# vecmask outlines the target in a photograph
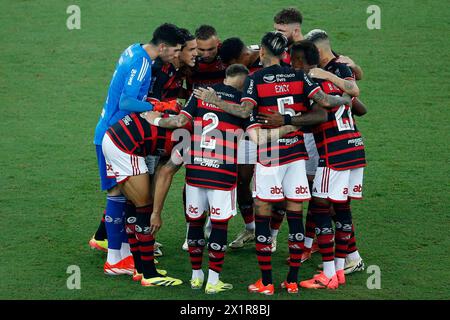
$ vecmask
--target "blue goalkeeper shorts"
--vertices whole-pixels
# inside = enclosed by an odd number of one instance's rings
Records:
[[[102,146],[100,145],[95,145],[98,164],[99,173],[101,186],[101,190],[105,191],[110,189],[116,186],[117,182],[115,178],[107,178],[106,161],[102,151]]]

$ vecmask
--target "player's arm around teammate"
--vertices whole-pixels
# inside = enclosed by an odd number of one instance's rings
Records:
[[[357,85],[355,80],[351,77],[343,79],[327,71],[320,68],[313,68],[308,75],[312,78],[323,79],[331,82],[348,94],[354,97],[358,97],[360,92],[359,88]]]
[[[196,98],[215,105],[220,108],[220,109],[237,117],[245,119],[250,117],[250,113],[251,114],[254,107],[253,104],[247,101],[244,101],[240,104],[235,104],[224,101],[218,97],[215,91],[210,87],[206,88],[202,88],[194,89],[194,94]]]

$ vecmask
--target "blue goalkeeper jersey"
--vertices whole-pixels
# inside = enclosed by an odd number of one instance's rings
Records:
[[[109,88],[105,103],[95,130],[94,144],[101,145],[105,133],[110,126],[132,112],[139,112],[148,111],[153,109],[153,105],[146,101],[147,96],[151,82],[151,67],[153,62],[147,53],[142,47],[141,44],[137,43],[130,46],[122,53],[116,66]]]

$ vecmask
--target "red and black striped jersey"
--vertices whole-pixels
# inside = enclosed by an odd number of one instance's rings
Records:
[[[180,74],[176,69],[174,65],[170,63],[163,63],[158,57],[152,67],[152,84],[150,87],[147,100],[150,102],[164,102],[177,99],[180,95],[182,89],[183,83],[183,78]]]
[[[334,170],[346,170],[366,166],[364,143],[361,135],[358,130],[349,105],[344,105],[326,109],[328,116],[327,121],[312,128],[320,159],[319,160],[319,166],[332,168]],[[352,72],[345,64],[341,64],[334,61],[327,65],[329,71],[339,76],[348,79],[352,77]],[[320,84],[324,92],[331,95],[342,95],[343,91],[330,82],[316,79],[316,81]]]
[[[290,67],[276,64],[263,69],[255,73],[247,78],[244,88],[244,93],[241,101],[250,101],[255,107],[250,118],[251,125],[247,128],[263,127],[255,121],[257,114],[269,113],[269,110],[277,111],[283,114],[287,114],[294,115],[299,112],[308,112],[311,107],[309,100],[315,94],[320,91],[320,86],[312,81],[303,71],[297,71]],[[258,162],[266,166],[277,165],[281,165],[298,160],[308,158],[304,143],[302,131],[298,130],[282,137],[276,142],[272,142],[258,147]]]
[[[197,59],[196,64],[191,73],[187,79],[187,85],[190,90],[200,87],[206,87],[222,83],[225,77],[225,71],[227,66],[223,63],[218,54],[213,61],[209,63],[204,62],[199,56]]]
[[[192,95],[181,113],[193,121],[194,129],[191,138],[191,147],[189,151],[189,162],[186,166],[186,183],[190,185],[205,188],[223,190],[229,190],[236,187],[237,179],[237,143],[240,137],[244,132],[243,130],[247,124],[248,120],[239,118],[225,112],[214,105],[206,103]],[[223,84],[219,84],[212,86],[222,100],[239,105],[242,93],[233,87]]]
[[[164,156],[169,155],[173,147],[172,136],[172,130],[159,127],[149,124],[146,120],[140,116],[140,113],[131,113],[109,128],[106,133],[120,150],[126,153],[144,157],[148,155],[155,155]]]

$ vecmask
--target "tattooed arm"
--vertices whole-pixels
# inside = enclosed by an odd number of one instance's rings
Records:
[[[343,97],[325,94],[322,90],[320,90],[310,98],[313,100],[319,105],[326,108],[332,108],[336,106],[339,106],[347,104],[351,104],[351,97],[347,94],[344,93]]]
[[[310,77],[315,78],[326,80],[331,82],[346,93],[350,95],[355,97],[359,96],[360,92],[355,80],[343,79],[330,72],[324,70],[319,68],[314,68],[310,70],[309,75]]]
[[[218,97],[214,89],[210,88],[206,89],[207,88],[201,88],[197,89],[194,89],[194,94],[196,98],[202,100],[207,103],[213,104],[225,112],[237,117],[245,119],[249,117],[254,107],[252,103],[245,101],[240,104],[232,104],[224,101]]]
[[[150,111],[151,112],[147,112],[140,114],[151,124],[156,125],[160,127],[171,129],[179,128],[184,127],[187,123],[191,121],[187,116],[181,113],[175,116],[166,118],[161,118],[161,114],[160,112]]]
[[[291,124],[295,126],[304,126],[315,125],[327,121],[327,112],[321,107],[314,103],[310,112],[303,113],[299,112],[299,113],[293,116],[283,115],[277,111],[269,110],[269,114],[260,114],[256,116],[259,123],[264,124],[271,126],[278,127],[284,125]]]

